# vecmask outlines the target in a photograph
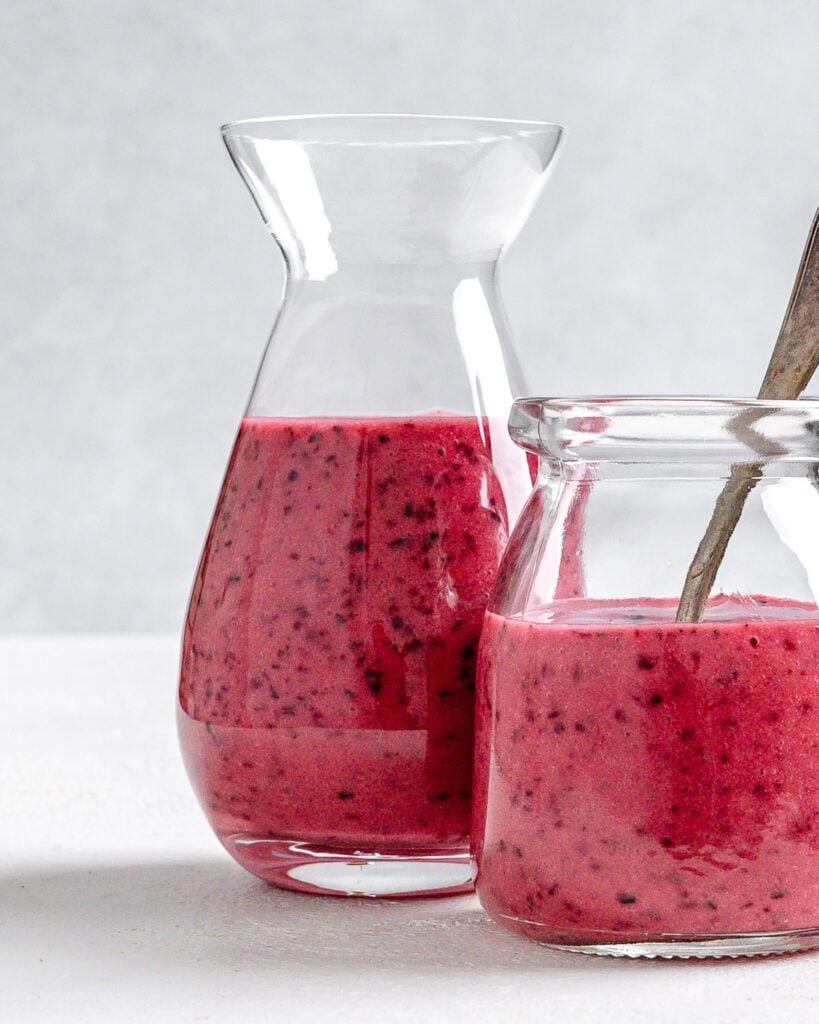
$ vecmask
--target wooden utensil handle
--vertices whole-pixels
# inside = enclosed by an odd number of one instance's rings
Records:
[[[786,400],[797,399],[809,382],[819,362],[819,211],[816,211],[784,319],[758,395],[760,399]],[[728,544],[741,515],[745,502],[762,474],[764,461],[734,465],[717,501],[707,528],[687,572],[677,611],[676,622],[682,623],[702,621],[705,607]]]

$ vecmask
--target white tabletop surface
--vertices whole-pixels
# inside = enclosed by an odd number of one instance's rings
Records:
[[[819,954],[720,962],[615,961],[549,951],[502,929],[483,915],[475,898],[381,902],[312,897],[272,890],[235,866],[210,833],[188,786],[177,752],[173,710],[177,654],[176,638],[164,636],[30,637],[0,639],[0,685],[2,696],[0,775],[0,1016],[1,1024],[172,1022],[379,1022],[471,1022],[605,1024],[645,1021],[658,1024],[819,1022]]]

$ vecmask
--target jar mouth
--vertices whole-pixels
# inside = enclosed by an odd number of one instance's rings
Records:
[[[564,462],[591,461],[632,462],[759,462],[773,460],[801,461],[819,459],[819,398],[811,397],[788,401],[708,396],[597,396],[558,398],[521,398],[514,403],[509,420],[509,433],[518,445],[544,458]]]
[[[545,135],[559,139],[564,130],[561,125],[545,121],[445,115],[375,113],[332,115],[322,114],[272,116],[237,120],[221,125],[221,132],[226,138],[241,136],[295,141],[305,145],[388,146],[408,145],[421,146],[445,145],[458,146],[515,138],[530,139]]]

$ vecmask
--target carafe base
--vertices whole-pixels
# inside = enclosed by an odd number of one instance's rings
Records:
[[[222,837],[222,843],[239,864],[254,875],[277,887],[311,894],[395,899],[455,895],[471,892],[473,887],[469,853],[467,848],[440,848],[395,851],[387,848],[368,850],[324,846],[292,839],[239,833]]]

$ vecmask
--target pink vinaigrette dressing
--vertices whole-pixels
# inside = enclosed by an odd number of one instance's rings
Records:
[[[258,840],[277,839],[355,851],[464,850],[468,843],[471,796],[475,660],[482,619],[508,533],[506,501],[480,423],[474,417],[432,414],[410,418],[289,419],[247,418],[241,425],[193,590],[183,645],[179,724],[184,760],[198,797],[221,841],[244,866],[270,880],[282,881],[253,847]]]
[[[713,600],[704,623],[675,625],[673,602],[570,602],[524,620],[488,614],[479,656],[476,807],[488,806],[476,824],[479,896],[486,910],[530,937],[571,944],[639,941],[646,934],[699,935],[784,932],[815,927],[819,900],[819,616],[816,608],[757,598],[751,607],[727,597]]]

